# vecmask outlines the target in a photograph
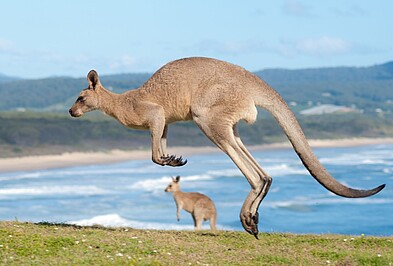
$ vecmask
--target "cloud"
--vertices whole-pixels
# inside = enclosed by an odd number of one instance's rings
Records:
[[[311,9],[310,7],[305,5],[299,1],[297,0],[286,0],[283,5],[282,8],[282,12],[283,10],[284,14],[293,16],[306,17],[311,16]]]
[[[16,54],[15,48],[13,43],[11,41],[3,39],[0,39],[0,53],[11,54]]]
[[[121,56],[114,59],[115,60],[110,60],[109,65],[109,69],[113,70],[114,71],[124,71],[132,69],[134,69],[137,64],[137,60],[133,56],[126,54],[125,54]]]
[[[32,47],[27,49],[21,49],[15,44],[10,41],[0,38],[0,68],[2,72],[15,76],[22,76],[25,78],[39,78],[56,75],[75,76],[83,76],[90,68],[96,68],[108,73],[136,71],[139,70],[138,60],[131,56],[126,54],[112,57],[99,55],[92,55],[87,52],[81,52],[67,53],[59,49],[55,50],[44,48],[36,48]]]
[[[352,16],[363,16],[368,15],[368,12],[360,6],[358,5],[352,5],[348,7],[336,7],[331,9],[332,13],[336,15],[347,17]]]
[[[305,39],[298,42],[296,46],[296,49],[304,54],[324,56],[327,55],[343,54],[351,50],[351,44],[343,39],[332,37],[326,36],[312,39]]]
[[[353,51],[353,45],[349,42],[340,38],[327,36],[322,36],[320,37],[312,38],[308,38],[296,41],[282,41],[277,45],[276,50],[278,53],[286,57],[294,57],[300,54],[301,55],[312,56],[317,57],[339,55],[347,53]]]
[[[8,49],[11,45],[11,42],[7,40],[1,39],[0,40],[0,50]]]

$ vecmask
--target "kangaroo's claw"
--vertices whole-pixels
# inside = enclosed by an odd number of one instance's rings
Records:
[[[186,164],[187,162],[187,160],[183,160],[182,156],[181,156],[177,158],[176,157],[175,155],[166,155],[161,157],[162,163],[162,165],[167,165],[175,167],[178,166],[182,166]]]
[[[186,164],[187,162],[187,160],[184,160],[184,162],[182,156],[178,157],[180,158],[175,158],[173,162],[174,163],[170,165],[173,166],[182,166]],[[176,165],[173,165],[174,164]]]

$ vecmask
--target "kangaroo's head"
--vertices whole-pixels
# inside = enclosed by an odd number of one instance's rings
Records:
[[[172,177],[172,182],[166,187],[165,192],[173,192],[180,191],[179,180],[180,182],[180,176],[178,176],[175,178]]]
[[[69,110],[70,115],[74,117],[79,117],[88,112],[99,109],[99,96],[98,92],[102,87],[99,78],[98,74],[95,70],[91,70],[87,75],[87,79],[89,83],[89,87],[81,91],[81,92],[75,103],[73,105]]]

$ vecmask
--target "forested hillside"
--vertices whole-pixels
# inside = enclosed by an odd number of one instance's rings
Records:
[[[378,108],[386,112],[393,112],[393,61],[385,64],[368,67],[347,67],[304,69],[298,70],[270,69],[254,72],[265,80],[273,87],[289,102],[293,102],[302,109],[313,105],[322,104],[330,104],[350,106],[372,113]],[[75,99],[80,90],[87,87],[86,78],[53,77],[45,79],[31,80],[11,80],[0,82],[0,110],[14,110],[20,108],[51,111],[56,110],[65,111]],[[125,74],[102,76],[102,82],[105,87],[119,93],[131,89],[137,88],[149,78],[151,74]]]
[[[379,108],[387,112],[393,112],[393,61],[385,64],[368,67],[357,68],[353,67],[343,67],[312,69],[293,70],[275,69],[260,71],[255,73],[262,78],[275,87],[287,101],[293,101],[301,105],[316,104],[320,103],[350,106],[353,106],[366,112],[373,113],[375,109]]]
[[[18,78],[14,77],[7,76],[1,73],[0,74],[0,83],[8,82],[18,80]]]
[[[42,110],[67,110],[67,108],[75,99],[81,90],[87,87],[87,83],[86,78],[53,77],[53,78],[30,80],[19,80],[1,83],[0,84],[0,110],[11,110],[19,108]],[[101,81],[107,89],[112,89],[117,92],[121,92],[138,87],[151,76],[148,74],[117,74],[119,75],[102,76]]]
[[[71,118],[67,111],[83,88],[87,87],[86,78],[53,77],[51,78],[34,80],[10,79],[0,82],[0,157],[17,156],[36,154],[61,153],[67,151],[93,151],[113,149],[150,149],[150,132],[126,129],[113,119],[94,111],[79,119]],[[386,64],[361,68],[328,68],[295,70],[273,69],[255,72],[281,93],[295,113],[308,138],[388,137],[393,137],[393,62]],[[240,132],[246,144],[258,144],[282,141],[286,139],[281,129],[274,119],[261,109],[257,122],[251,126],[240,123]],[[169,126],[168,141],[170,146],[186,145],[190,146],[211,145],[209,141],[193,123],[183,122]],[[102,76],[101,80],[105,87],[118,93],[138,87],[151,76],[146,74],[125,74]],[[302,110],[321,106],[329,104],[351,107],[342,112],[319,115],[306,115]]]

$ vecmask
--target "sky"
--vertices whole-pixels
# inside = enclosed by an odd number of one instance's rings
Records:
[[[90,69],[95,69],[101,74],[153,72],[166,63],[179,58],[194,56],[212,57],[239,65],[251,71],[273,68],[298,69],[320,67],[345,66],[370,66],[387,62],[393,60],[393,34],[391,26],[393,22],[393,1],[385,0],[331,0],[327,1],[301,0],[278,0],[274,1],[262,0],[249,1],[219,0],[201,0],[197,1],[185,0],[146,0],[142,1],[122,0],[103,1],[78,0],[56,1],[7,0],[2,2],[0,9],[0,74],[25,78],[40,78],[54,76],[84,77]]]

